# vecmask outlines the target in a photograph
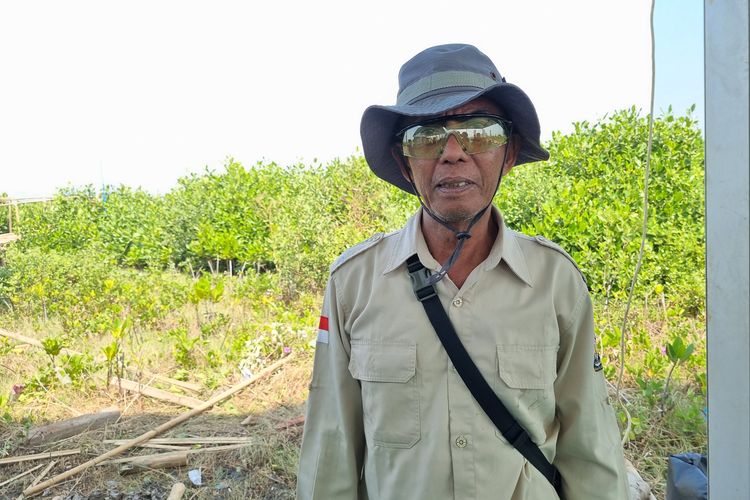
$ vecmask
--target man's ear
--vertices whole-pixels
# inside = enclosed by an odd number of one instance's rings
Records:
[[[503,170],[503,175],[505,175],[515,166],[517,158],[521,148],[521,144],[522,138],[519,136],[514,134],[511,137],[507,145],[506,144],[507,152],[505,158],[505,164]]]
[[[410,183],[413,183],[410,167],[407,163],[407,161],[401,153],[400,148],[396,145],[391,146],[391,154],[405,179]]]

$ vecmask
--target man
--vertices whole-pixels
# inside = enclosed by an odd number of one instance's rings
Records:
[[[299,499],[555,499],[559,495],[567,499],[628,499],[626,477],[619,435],[600,365],[595,361],[592,307],[585,282],[569,256],[547,240],[522,235],[507,228],[491,202],[503,176],[515,165],[549,158],[539,143],[539,123],[532,103],[522,90],[504,80],[492,62],[473,46],[455,44],[428,48],[406,63],[398,74],[400,87],[396,106],[372,106],[364,112],[361,128],[365,156],[374,174],[419,198],[422,209],[398,232],[377,235],[345,252],[332,266],[318,336],[300,463],[297,494]],[[433,287],[448,320],[488,387],[528,436],[525,449],[533,448],[553,473],[547,475],[504,437],[464,382],[466,369],[445,349],[422,300]],[[430,278],[418,278],[424,265]],[[510,439],[520,447],[525,439]]]

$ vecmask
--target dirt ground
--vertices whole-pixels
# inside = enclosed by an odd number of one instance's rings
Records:
[[[154,469],[132,472],[117,464],[95,466],[43,492],[41,497],[71,500],[97,499],[116,500],[166,499],[174,483],[181,482],[187,486],[183,499],[258,499],[277,500],[294,498],[297,460],[302,431],[302,425],[292,425],[303,413],[310,371],[309,358],[302,357],[282,367],[270,377],[242,391],[223,404],[190,419],[165,433],[160,438],[248,437],[252,443],[239,449],[211,452],[201,452],[212,445],[191,446],[187,467]],[[115,404],[123,411],[120,420],[104,428],[85,432],[73,437],[35,447],[25,445],[26,426],[22,422],[0,420],[0,440],[4,449],[3,458],[60,450],[81,449],[80,454],[57,458],[54,467],[44,476],[45,480],[108,451],[116,446],[103,440],[132,439],[187,411],[183,408],[127,393],[122,395],[102,392],[87,399],[77,411],[82,414],[97,411]],[[15,499],[32,483],[43,467],[0,488],[0,499]],[[0,465],[0,484],[9,479],[41,463],[47,464],[52,460],[46,459],[12,464]],[[59,415],[55,415],[55,405],[50,405],[40,423],[51,422],[72,416],[58,408]],[[150,448],[134,448],[125,452],[123,456],[144,455],[170,451]],[[200,485],[190,480],[189,473],[200,476]],[[250,423],[241,424],[249,416]]]

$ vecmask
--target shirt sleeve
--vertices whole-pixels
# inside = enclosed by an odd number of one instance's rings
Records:
[[[563,498],[574,499],[629,500],[629,490],[620,437],[613,408],[610,404],[603,372],[594,370],[595,341],[592,304],[586,287],[581,283],[576,304],[566,325],[562,325],[560,356],[558,360],[558,376],[555,382],[556,409],[560,427],[554,464],[560,472],[563,480]]]
[[[364,457],[365,446],[361,397],[359,382],[351,376],[348,367],[350,356],[350,344],[348,335],[344,331],[344,308],[337,299],[335,280],[331,277],[327,286],[315,352],[313,372],[307,404],[305,425],[301,449],[297,488],[297,500],[317,500],[356,499],[362,496],[358,492]]]

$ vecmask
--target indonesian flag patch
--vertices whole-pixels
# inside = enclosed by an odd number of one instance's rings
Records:
[[[327,316],[320,316],[319,327],[317,336],[316,343],[329,344],[329,321]]]

